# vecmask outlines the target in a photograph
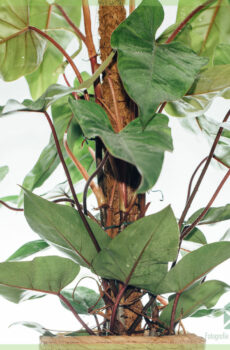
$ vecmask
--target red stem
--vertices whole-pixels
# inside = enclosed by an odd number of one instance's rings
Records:
[[[207,159],[209,157],[205,157],[199,164],[192,175],[192,176],[189,183],[187,196],[186,203],[188,202],[191,192],[191,189],[194,178],[196,174],[202,165]]]
[[[120,290],[116,298],[115,303],[112,309],[112,312],[110,326],[110,330],[112,333],[114,328],[115,322],[117,311],[117,309],[121,300],[121,299],[123,296],[127,287],[127,284],[124,284],[122,288]]]
[[[71,87],[71,86],[67,78],[65,73],[63,73],[63,77],[67,86],[70,87]],[[72,94],[77,101],[79,98],[79,97],[76,92],[72,92]]]
[[[6,207],[11,210],[21,212],[25,210],[18,208],[16,208],[12,207],[6,203],[4,201],[0,200],[0,204]]]
[[[208,0],[203,4],[194,9],[180,24],[171,35],[167,40],[165,43],[166,44],[168,44],[174,40],[175,38],[181,31],[192,18],[198,13],[206,7],[210,5],[216,1],[218,0]]]
[[[229,170],[224,177],[220,183],[211,199],[206,207],[195,221],[186,229],[182,232],[181,239],[182,240],[188,235],[199,222],[205,215],[208,211],[209,209],[212,205],[217,196],[221,190],[223,186],[229,177],[230,175],[230,168]]]
[[[177,293],[174,301],[172,311],[170,325],[170,334],[172,334],[174,329],[174,325],[176,312],[177,307],[180,295],[180,293]]]
[[[56,42],[53,38],[44,32],[37,28],[32,26],[30,26],[27,28],[36,32],[45,38],[49,41],[62,53],[69,63],[73,69],[77,77],[79,82],[82,83],[83,81],[83,80],[80,73],[72,59],[68,54],[63,48],[63,47]]]
[[[98,253],[101,249],[91,229],[87,220],[82,211],[82,209],[75,192],[71,177],[65,162],[61,149],[59,141],[57,135],[56,131],[50,117],[47,112],[43,112],[49,124],[52,131],[58,154],[64,170],[68,181],[73,198],[81,218],[84,225],[89,234],[90,237]]]
[[[185,207],[182,213],[181,217],[179,221],[179,227],[181,227],[184,221],[186,215],[190,207],[197,192],[204,177],[206,173],[210,163],[212,159],[216,148],[218,144],[220,138],[223,131],[223,127],[220,127],[214,141],[208,157],[206,161],[205,165],[203,169],[191,195],[188,201],[187,202]],[[224,119],[223,122],[226,122],[228,119],[230,115],[230,110],[229,110]]]
[[[73,308],[71,304],[62,294],[58,294],[59,297],[66,305],[73,314],[75,317],[81,324],[86,330],[90,335],[96,335],[88,326],[81,318],[74,308]]]

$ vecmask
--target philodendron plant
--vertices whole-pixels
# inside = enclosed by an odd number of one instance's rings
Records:
[[[70,310],[88,335],[127,335],[148,333],[154,336],[174,334],[176,325],[189,316],[222,315],[224,310],[214,308],[219,298],[230,289],[230,285],[218,280],[206,280],[207,273],[230,257],[229,230],[219,242],[208,244],[200,226],[230,220],[230,205],[213,208],[213,202],[230,176],[230,125],[228,121],[230,112],[219,122],[206,118],[205,113],[216,96],[230,99],[230,4],[229,0],[179,0],[176,22],[159,36],[158,31],[164,19],[164,10],[159,0],[142,0],[136,8],[135,0],[130,0],[128,16],[122,0],[99,0],[99,21],[100,51],[96,53],[91,29],[90,8],[87,0],[0,0],[0,72],[3,80],[12,81],[25,76],[33,99],[19,102],[12,99],[0,109],[1,117],[9,117],[13,113],[25,112],[45,118],[51,131],[50,140],[33,168],[23,181],[19,195],[1,199],[1,204],[13,210],[22,211],[29,225],[39,236],[39,240],[26,243],[5,262],[0,263],[0,295],[16,303],[50,294],[59,298],[64,306]],[[185,126],[207,138],[211,145],[210,152],[200,163],[190,181],[185,208],[177,220],[170,205],[153,214],[146,215],[148,205],[145,194],[154,186],[160,175],[166,151],[174,151],[167,115],[181,117]],[[219,185],[208,193],[207,205],[189,216],[187,214],[211,163],[219,165],[226,172]],[[64,170],[65,178],[53,191],[39,196],[34,193],[50,176],[60,163]],[[81,267],[89,269],[98,283],[98,291],[79,286],[77,279],[73,289],[66,287],[77,278]],[[87,47],[92,73],[80,72],[77,57],[83,44]],[[20,261],[51,246],[55,247],[63,256],[41,256],[29,261]],[[93,214],[87,206],[87,196],[93,192],[98,204]],[[80,315],[92,315],[96,321],[96,328],[89,328]],[[77,78],[70,84],[65,69],[70,64]],[[72,41],[76,44],[76,51],[72,56],[66,51]],[[78,182],[86,179],[84,191],[79,194]],[[85,33],[79,29],[81,11],[84,19]],[[4,165],[0,170],[1,180],[6,174],[8,169]],[[64,77],[66,85],[56,84],[60,75]],[[197,182],[193,185],[194,176],[201,170]],[[187,240],[186,250],[182,247]]]

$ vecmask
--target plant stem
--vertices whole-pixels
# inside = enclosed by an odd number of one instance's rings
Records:
[[[207,159],[209,157],[205,157],[199,164],[192,175],[192,176],[189,183],[187,196],[186,203],[188,202],[191,192],[191,189],[194,178],[196,174],[202,165]]]
[[[93,179],[100,171],[105,164],[107,160],[109,155],[107,151],[103,159],[95,171],[88,179],[85,186],[83,194],[83,209],[86,216],[87,214],[87,196],[88,188],[90,185]],[[100,191],[100,195],[103,196],[103,198],[98,198],[99,196],[97,196],[97,200],[98,199],[99,199],[99,206],[103,205],[104,201],[104,199],[103,193],[104,192]],[[99,190],[99,188],[96,189]]]
[[[73,69],[77,77],[79,82],[82,83],[83,81],[83,80],[80,73],[72,59],[68,54],[63,48],[63,47],[56,42],[53,38],[44,32],[37,28],[32,26],[30,26],[28,28],[36,32],[45,38],[53,44],[65,57]]]
[[[229,169],[230,169],[230,166],[225,163],[220,159],[214,155],[213,154],[213,159],[214,159],[221,164]]]
[[[120,290],[116,298],[115,303],[112,309],[112,312],[110,326],[110,330],[112,333],[115,325],[115,321],[118,307],[121,300],[123,296],[128,285],[126,284],[124,284],[122,288]]]
[[[108,80],[113,101],[115,113],[116,119],[117,132],[120,132],[122,129],[122,125],[121,118],[120,118],[118,106],[116,97],[114,89],[113,83],[110,77],[108,75]]]
[[[53,4],[49,5],[48,13],[46,25],[46,31],[49,27],[50,22],[52,11],[52,9],[53,5],[51,5]]]
[[[181,240],[183,240],[192,230],[199,222],[205,215],[208,211],[211,206],[219,193],[221,190],[223,186],[229,177],[230,175],[230,168],[229,170],[224,177],[217,188],[214,194],[209,202],[206,207],[195,221],[186,229],[182,232],[181,236]]]
[[[79,214],[86,229],[98,253],[101,249],[91,229],[87,220],[82,211],[82,209],[75,192],[74,188],[69,171],[66,165],[61,149],[59,141],[57,135],[56,131],[49,115],[47,112],[43,112],[50,126],[54,139],[59,157],[66,175],[74,201],[78,210]]]
[[[65,73],[63,73],[63,77],[65,81],[67,86],[70,87],[71,87],[71,86],[67,78]],[[72,92],[72,94],[77,101],[79,98],[79,97],[76,92]]]
[[[174,325],[176,313],[177,306],[178,304],[179,298],[181,294],[179,293],[177,293],[174,301],[172,311],[170,325],[170,334],[172,334],[174,330]]]
[[[91,27],[91,19],[89,5],[88,0],[82,0],[83,15],[84,17],[85,30],[87,45],[89,56],[89,58],[97,56],[93,40],[92,32]]]
[[[63,301],[64,305],[65,303],[66,305],[73,314],[75,317],[81,324],[86,330],[90,335],[96,335],[87,325],[81,318],[79,315],[68,300],[60,293],[59,295],[58,293],[59,298]]]
[[[168,44],[174,40],[175,38],[181,31],[192,18],[198,13],[208,6],[217,1],[218,0],[209,0],[207,1],[193,10],[180,24],[171,35],[167,40],[165,43],[166,44]]]
[[[4,201],[0,200],[0,204],[11,210],[21,212],[25,211],[23,210],[25,209],[16,208],[12,207],[6,203]]]
[[[208,157],[206,161],[205,165],[200,175],[192,193],[188,201],[187,202],[185,207],[180,218],[179,223],[178,222],[180,229],[184,221],[186,215],[198,190],[201,183],[206,173],[210,163],[212,159],[216,148],[220,139],[221,135],[223,131],[223,127],[220,127],[214,141]],[[223,122],[226,122],[228,119],[230,115],[230,110],[229,110],[224,118]]]

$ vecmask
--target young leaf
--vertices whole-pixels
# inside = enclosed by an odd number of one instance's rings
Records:
[[[22,301],[33,299],[37,297],[37,293],[57,295],[60,293],[62,289],[75,279],[80,270],[80,266],[68,259],[55,256],[49,256],[47,257],[39,257],[31,261],[21,262],[6,262],[0,263],[0,295],[13,302],[18,303]]]
[[[149,189],[154,185],[158,178],[161,170],[164,157],[164,151],[173,149],[171,136],[167,117],[161,114],[157,114],[143,131],[142,129],[139,117],[133,121],[128,125],[119,133],[115,133],[104,110],[95,103],[81,100],[75,100],[70,99],[69,102],[73,112],[79,123],[85,136],[89,138],[100,137],[108,150],[114,157],[124,160],[136,166],[142,177],[142,181],[138,189],[138,193],[143,193]]]
[[[169,44],[158,44],[155,40],[156,31],[162,23],[164,16],[163,8],[158,0],[143,0],[139,7],[123,22],[119,26],[113,33],[111,39],[111,46],[118,51],[118,69],[126,91],[139,107],[141,121],[143,126],[147,125],[154,115],[160,103],[167,101],[174,101],[184,96],[191,86],[200,70],[207,62],[207,60],[199,57],[189,48],[178,42],[173,42]]]
[[[18,195],[10,195],[12,196],[1,197],[0,200],[4,202],[9,202],[15,204],[17,204],[18,199]],[[0,202],[0,207],[1,209],[2,205]]]
[[[10,327],[15,326],[24,326],[32,329],[39,333],[40,335],[45,336],[50,336],[52,337],[56,335],[52,333],[47,329],[41,325],[35,322],[21,321],[18,322],[16,322],[10,325]]]
[[[93,290],[85,287],[78,287],[74,292],[74,297],[73,294],[73,289],[69,290],[63,290],[61,293],[71,304],[75,310],[78,314],[89,315],[88,309],[94,306],[95,305],[94,309],[102,308],[104,305],[103,299],[100,299],[100,295]],[[69,310],[63,302],[61,301],[62,305]]]
[[[0,181],[2,181],[8,173],[9,171],[9,167],[7,166],[4,166],[0,167]]]
[[[146,289],[155,294],[157,287],[167,272],[168,262],[174,260],[178,253],[179,237],[178,225],[171,208],[169,206],[159,212],[143,218],[133,223],[112,240],[109,245],[98,254],[93,261],[93,271],[104,278],[111,279],[116,279],[137,287]]]
[[[48,248],[49,246],[45,241],[41,240],[38,240],[34,241],[28,242],[23,245],[5,261],[14,261],[21,260],[27,257],[39,252]]]
[[[226,204],[228,205],[222,207],[210,208],[207,213],[201,220],[199,224],[211,224],[227,220],[230,220],[230,204]],[[202,208],[197,211],[188,219],[187,223],[190,224],[194,222],[204,209],[205,208]]]
[[[87,267],[91,267],[92,261],[97,254],[96,249],[89,236],[78,212],[73,208],[52,203],[34,194],[27,190],[25,190],[24,209],[25,216],[30,227],[43,239],[63,252],[69,257],[76,261],[81,265]],[[87,219],[99,244],[102,249],[106,247],[110,241],[110,239],[97,223],[87,217]]]
[[[230,258],[230,242],[218,242],[205,245],[202,247],[190,253],[185,256],[178,262],[174,268],[169,271],[163,280],[158,287],[157,294],[160,294],[174,292],[181,293],[193,284],[197,280],[204,276],[214,268],[221,263]]]
[[[191,315],[195,312],[200,308],[205,306],[208,313],[210,308],[212,308],[223,294],[230,290],[230,286],[223,282],[215,280],[211,280],[201,284],[197,284],[196,286],[185,291],[180,296],[176,311],[175,322],[178,322],[181,318],[185,318]],[[170,322],[173,304],[174,303],[175,295],[171,298],[169,304],[164,309],[160,316],[160,320],[170,326]]]

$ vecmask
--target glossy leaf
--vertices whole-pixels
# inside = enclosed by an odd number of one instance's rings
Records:
[[[90,267],[93,259],[97,254],[96,249],[82,221],[78,212],[74,208],[52,203],[38,196],[33,194],[29,190],[25,190],[24,209],[26,219],[31,228],[43,239],[51,245],[65,253],[69,257],[76,261],[83,266]],[[87,217],[87,220],[99,244],[102,249],[107,246],[110,241],[110,239],[97,223]]]
[[[89,315],[88,309],[94,306],[95,305],[94,309],[102,308],[104,305],[103,299],[100,299],[100,295],[93,290],[85,287],[77,287],[77,288],[74,293],[74,298],[73,295],[73,290],[64,290],[60,293],[71,303],[75,310],[78,314]],[[61,302],[63,306],[69,310],[66,305],[62,302]]]
[[[107,279],[116,279],[133,286],[145,289],[155,293],[157,287],[167,272],[168,262],[174,260],[178,253],[179,235],[178,226],[171,207],[167,207],[159,212],[143,218],[131,224],[112,240],[109,245],[98,254],[93,261],[93,271],[99,275]]]
[[[162,114],[158,114],[153,118],[143,132],[139,117],[133,121],[119,133],[115,133],[104,110],[95,103],[81,100],[70,100],[69,102],[73,112],[85,136],[89,138],[93,138],[97,136],[101,139],[110,153],[115,157],[126,161],[136,166],[142,177],[142,181],[138,189],[138,193],[143,193],[149,189],[154,185],[158,178],[161,170],[164,157],[164,151],[173,149],[171,135],[168,126],[168,118]]]
[[[189,234],[189,235],[184,238],[186,239],[184,240],[189,241],[202,244],[207,244],[207,241],[205,236],[201,230],[199,230],[196,226]]]
[[[225,65],[219,65],[208,69],[201,73],[196,81],[186,95],[181,99],[177,101],[171,102],[166,106],[166,111],[171,115],[178,117],[186,117],[184,116],[197,117],[203,115],[210,106],[214,98],[221,96],[225,98],[230,98],[230,63]]]
[[[118,69],[126,91],[131,98],[136,102],[139,107],[141,122],[144,127],[154,115],[160,103],[167,101],[174,101],[184,96],[191,86],[200,70],[207,62],[207,60],[199,57],[190,49],[181,43],[177,42],[173,42],[169,44],[157,44],[155,37],[156,32],[162,23],[164,16],[163,8],[158,0],[144,0],[141,4],[113,33],[111,39],[111,46],[118,51]]]
[[[35,322],[21,321],[17,322],[16,322],[10,325],[10,327],[15,326],[24,326],[28,328],[32,329],[39,333],[39,334],[43,336],[47,336],[52,337],[56,335],[54,334],[47,329],[41,325]]]
[[[0,181],[2,181],[8,173],[9,171],[9,167],[7,166],[4,166],[0,167]]]
[[[160,284],[157,291],[158,294],[174,292],[179,292],[181,293],[193,284],[197,280],[204,276],[214,268],[221,263],[230,258],[230,242],[218,242],[205,245],[202,247],[190,253],[185,256],[178,262],[174,268],[169,271],[164,279]]]
[[[45,241],[41,240],[37,240],[35,241],[27,242],[14,252],[6,261],[14,261],[21,260],[25,258],[41,251],[48,248],[49,246]]]
[[[215,305],[221,296],[225,293],[230,290],[230,286],[223,282],[215,280],[206,282],[202,284],[197,284],[196,286],[185,291],[180,296],[176,312],[175,321],[176,322],[191,315],[195,312],[202,307],[206,307],[207,312]],[[175,296],[173,297],[171,297],[170,301],[167,307],[162,312],[160,317],[161,321],[162,321],[168,325],[170,325],[171,314]]]
[[[29,1],[27,0],[17,0],[16,2],[13,0],[2,0],[0,6],[0,26],[1,30],[0,47],[0,75],[4,80],[9,81],[15,80],[24,75],[32,72],[39,66],[42,61],[46,46],[46,41],[36,33],[32,31],[29,27],[31,24],[28,14],[30,10]]]
[[[39,293],[41,298],[41,294],[49,294],[58,295],[62,289],[75,279],[80,269],[79,265],[68,259],[55,256],[49,256],[47,257],[39,257],[31,261],[21,262],[6,262],[0,263],[0,295],[13,302],[18,303],[22,301],[28,300],[36,298]]]
[[[191,27],[190,32],[190,47],[196,52],[200,55],[210,58],[210,65],[214,64],[213,63],[213,57],[215,53],[216,47],[220,44],[230,44],[229,34],[230,26],[228,15],[230,10],[230,4],[228,0],[222,0],[220,1],[216,1],[212,4],[199,13],[199,15],[193,17],[193,18],[189,23]],[[179,0],[178,6],[178,10],[176,22],[178,24],[185,19],[185,17],[189,14],[198,6],[203,3],[199,0],[194,0],[189,2],[185,0]]]
[[[227,220],[230,220],[230,204],[226,204],[228,205],[222,207],[210,208],[207,213],[201,220],[199,224],[211,224]],[[205,208],[202,208],[197,211],[188,219],[187,223],[190,224],[195,221],[195,220],[201,213],[204,209]]]

